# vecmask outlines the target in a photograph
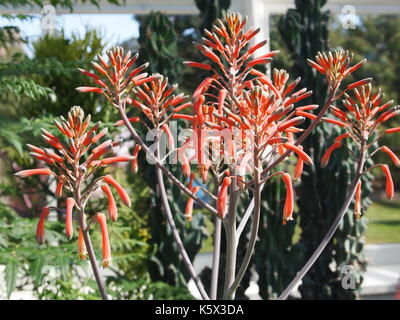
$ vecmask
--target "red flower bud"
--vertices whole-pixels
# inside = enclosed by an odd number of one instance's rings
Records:
[[[356,188],[355,199],[355,205],[354,212],[356,219],[359,219],[361,216],[361,181],[359,181]]]
[[[49,169],[46,168],[42,169],[33,169],[23,170],[16,173],[14,174],[17,176],[23,178],[28,177],[34,175],[46,175],[55,174]]]
[[[81,228],[79,228],[78,243],[78,251],[79,257],[81,260],[85,260],[87,257],[87,253],[86,246],[84,240],[83,233]]]
[[[120,120],[114,123],[115,128],[116,127],[123,126],[124,124],[124,120]],[[135,122],[135,123],[140,121],[140,118],[138,117],[132,117],[128,119],[130,123],[131,122]]]
[[[110,187],[106,184],[105,184],[101,186],[101,188],[106,195],[108,199],[108,210],[110,219],[114,222],[117,220],[118,214],[117,207],[112,193]]]
[[[333,151],[337,149],[341,146],[341,144],[340,142],[336,142],[331,146],[329,147],[321,159],[321,167],[324,168],[328,163],[330,158]]]
[[[83,93],[88,92],[93,92],[101,94],[103,94],[103,90],[101,88],[93,87],[88,87],[82,86],[84,87],[77,87],[76,90]]]
[[[104,268],[109,267],[109,266],[111,262],[111,250],[108,232],[107,228],[107,224],[105,215],[102,213],[97,213],[96,217],[101,229],[102,235],[102,260],[103,258],[102,264]]]
[[[294,195],[291,178],[289,174],[284,172],[282,178],[286,186],[286,190],[287,190],[285,203],[284,207],[283,218],[283,224],[284,224],[289,220],[293,220],[292,216],[294,207]]]
[[[133,160],[133,157],[131,156],[116,156],[118,157],[113,157],[102,159],[101,162],[102,165],[106,165],[119,162],[127,162]]]
[[[400,167],[400,160],[393,151],[386,146],[384,146],[380,149],[384,152],[387,153],[393,162],[395,166]]]
[[[91,141],[92,143],[96,143],[99,140],[108,132],[108,128],[104,128],[100,133],[93,137]]]
[[[354,88],[368,83],[371,82],[372,78],[365,78],[367,79],[363,79],[353,83],[349,85],[348,84],[347,90],[350,90]]]
[[[202,69],[207,70],[211,70],[212,66],[207,64],[195,62],[189,61],[184,61],[186,62],[182,62],[186,65],[190,67],[193,67]]]
[[[44,207],[40,216],[36,231],[36,240],[39,245],[42,245],[45,241],[45,226],[44,224],[47,217],[50,213],[50,209],[48,207]]]
[[[225,177],[223,180],[222,185],[220,189],[217,201],[217,210],[218,216],[222,219],[225,217],[226,213],[226,208],[228,192],[228,187],[229,187],[231,183],[231,179],[229,177]]]
[[[298,180],[300,179],[303,172],[304,162],[299,156],[295,169],[294,176],[294,180]]]
[[[138,144],[136,144],[133,151],[133,158],[132,156],[131,166],[132,172],[137,173],[138,169],[138,154],[140,151],[141,150],[141,146]]]
[[[302,159],[304,163],[308,164],[309,165],[313,165],[313,161],[312,160],[301,148],[289,143],[286,143],[282,145],[284,146],[284,147],[294,152],[298,155],[298,157]]]
[[[185,210],[185,215],[184,215],[186,220],[190,221],[192,220],[192,216],[194,200],[192,197],[189,197]],[[196,195],[200,188],[199,187],[195,187],[193,190],[193,194]]]
[[[388,199],[390,200],[393,198],[394,194],[394,186],[390,171],[388,165],[380,165],[381,168],[386,177],[386,194]]]
[[[126,206],[131,207],[131,202],[129,196],[122,186],[112,177],[110,175],[106,175],[103,179],[105,182],[113,186],[117,191],[122,201]]]
[[[61,197],[63,189],[63,184],[64,186],[65,180],[63,179],[59,179],[57,185],[55,194],[57,198]]]
[[[174,149],[175,148],[174,137],[167,124],[163,124],[161,128],[163,128],[162,129],[166,135],[168,140],[168,144],[170,149]]]
[[[70,197],[66,199],[66,212],[65,225],[66,235],[69,241],[70,239],[71,241],[73,234],[73,226],[72,221],[73,209],[76,203],[75,202],[74,198]]]

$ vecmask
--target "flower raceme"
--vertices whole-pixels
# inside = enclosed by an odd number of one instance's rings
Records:
[[[125,55],[122,47],[116,47],[111,50],[107,50],[108,62],[100,55],[98,55],[99,63],[95,62],[91,62],[96,71],[93,73],[83,69],[78,69],[83,73],[92,79],[96,86],[94,87],[89,87],[85,86],[76,88],[79,92],[91,92],[103,95],[111,104],[118,103],[120,99],[126,99],[131,93],[133,86],[142,84],[151,80],[155,77],[153,76],[148,77],[148,74],[142,72],[148,67],[148,62],[136,68],[132,68],[138,57],[138,54],[132,55],[129,50]]]
[[[102,65],[92,62],[97,74],[81,69],[81,72],[90,77],[98,87],[79,87],[75,89],[81,92],[94,92],[105,96],[107,100],[117,107],[122,104],[126,112],[131,113],[139,112],[140,116],[133,116],[128,118],[130,124],[141,123],[148,129],[156,129],[167,136],[169,147],[172,151],[175,147],[174,138],[167,123],[172,119],[183,119],[191,116],[178,113],[191,106],[184,94],[177,92],[177,85],[169,85],[168,78],[158,74],[149,75],[141,72],[145,70],[149,63],[146,63],[134,69],[134,64],[137,60],[138,54],[132,56],[130,52],[124,54],[124,49],[118,46],[107,52],[109,63],[99,55],[98,58]],[[137,159],[141,146],[137,144],[134,148],[132,166],[132,171],[136,173],[138,169],[137,163]],[[124,125],[124,120],[119,120],[114,125],[118,127]],[[130,109],[125,108],[129,105]]]
[[[309,65],[320,73],[326,76],[327,80],[330,85],[335,84],[339,84],[347,77],[360,68],[366,63],[366,59],[364,59],[352,66],[349,65],[353,59],[353,55],[348,52],[341,49],[339,49],[332,52],[323,53],[319,52],[316,56],[316,61],[313,61],[307,58],[307,62]],[[348,86],[346,90],[350,90],[358,86],[368,83],[372,79],[368,78],[353,83]]]
[[[23,178],[38,175],[53,176],[57,182],[55,194],[60,198],[66,191],[71,195],[66,199],[65,222],[65,229],[66,235],[69,240],[73,238],[73,221],[76,217],[79,224],[78,245],[79,257],[86,258],[86,249],[83,234],[86,226],[84,208],[94,191],[101,188],[108,200],[109,216],[112,221],[116,221],[118,214],[116,203],[110,187],[115,188],[122,202],[127,206],[131,205],[129,196],[120,184],[110,175],[102,176],[95,178],[96,173],[99,169],[114,163],[131,161],[133,157],[125,156],[102,158],[121,143],[120,139],[116,141],[108,140],[95,146],[106,134],[108,130],[100,130],[101,123],[99,122],[91,126],[91,118],[89,114],[85,119],[83,110],[79,107],[73,107],[68,114],[67,120],[61,117],[61,122],[55,121],[54,123],[59,132],[58,136],[42,128],[42,136],[44,140],[51,148],[41,148],[31,145],[27,145],[34,159],[45,162],[51,168],[30,169],[17,172],[16,176]],[[45,221],[51,210],[46,205],[41,213],[37,227],[36,238],[39,245],[43,244],[45,240]],[[108,266],[110,252],[105,250],[106,256],[103,256],[103,265]],[[101,224],[103,237],[107,236],[105,227]],[[74,209],[78,210],[78,215],[74,216]],[[80,193],[85,188],[84,193]],[[60,133],[63,138],[59,137]]]
[[[254,66],[269,63],[278,52],[276,51],[257,56],[257,51],[266,45],[266,40],[248,47],[249,42],[260,30],[256,29],[244,30],[246,19],[235,13],[228,13],[224,22],[218,19],[211,32],[206,30],[202,43],[194,43],[209,63],[188,61],[184,63],[191,67],[208,70],[212,73],[198,86],[193,95],[193,116],[185,115],[181,117],[192,121],[194,136],[189,142],[185,143],[185,149],[192,149],[197,156],[199,172],[204,181],[211,164],[208,160],[215,154],[220,154],[224,164],[231,165],[233,175],[228,178],[236,178],[242,190],[246,185],[245,174],[254,175],[255,171],[263,168],[255,168],[255,163],[268,164],[271,159],[283,154],[288,150],[292,151],[299,157],[294,178],[300,178],[304,164],[312,165],[311,159],[295,141],[295,134],[303,131],[297,127],[306,119],[301,115],[297,115],[297,111],[307,111],[317,109],[317,105],[298,106],[302,100],[310,96],[312,92],[305,89],[296,89],[300,79],[290,82],[288,73],[284,70],[274,70],[272,80]],[[224,218],[228,198],[227,177],[222,182],[217,203],[219,217]],[[286,218],[291,219],[290,205],[288,201]],[[284,181],[291,177],[284,175]],[[291,184],[287,192],[292,192]],[[224,170],[222,165],[215,166]]]
[[[400,128],[391,128],[379,132],[384,123],[400,114],[400,110],[398,106],[393,106],[392,100],[386,102],[382,101],[384,96],[380,89],[375,93],[372,92],[372,85],[368,83],[352,89],[352,94],[345,93],[344,98],[342,102],[343,108],[331,106],[331,113],[338,119],[334,124],[346,131],[336,138],[333,145],[328,148],[321,160],[321,166],[327,166],[332,153],[336,150],[344,146],[347,139],[350,139],[354,141],[359,152],[365,148],[370,158],[380,151],[388,155],[388,156],[395,166],[400,166],[400,160],[394,152],[387,146],[379,146],[379,142],[384,135],[399,132]],[[385,164],[377,164],[367,169],[367,171],[376,167],[380,167],[386,178],[386,194],[389,200],[394,196],[394,187],[389,167]],[[357,185],[356,196],[355,214],[358,218],[360,215],[361,184]]]

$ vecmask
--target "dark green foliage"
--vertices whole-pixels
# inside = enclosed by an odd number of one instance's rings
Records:
[[[179,57],[177,43],[177,38],[173,23],[168,16],[160,12],[153,12],[148,15],[139,18],[140,24],[140,35],[138,40],[140,47],[140,60],[142,63],[149,62],[150,64],[148,70],[152,73],[159,73],[167,76],[172,83],[180,82],[183,67],[181,58]]]
[[[195,0],[196,5],[200,11],[201,25],[199,30],[203,33],[204,28],[210,29],[212,25],[216,19],[222,16],[223,12],[226,12],[229,8],[232,0]]]
[[[355,162],[345,149],[333,153],[330,164],[324,170],[318,165],[321,158],[326,149],[333,143],[333,139],[340,133],[327,124],[320,124],[303,143],[304,151],[310,155],[316,165],[312,167],[306,167],[302,179],[302,183],[297,189],[300,224],[302,232],[300,240],[295,249],[303,255],[295,268],[299,269],[313,252],[327,231],[342,205],[354,173]],[[350,265],[354,267],[357,281],[357,288],[359,288],[366,262],[363,256],[363,242],[362,235],[365,229],[365,219],[356,221],[353,216],[352,210],[349,210],[337,233],[303,281],[300,291],[304,299],[355,299],[358,295],[358,291],[344,290],[341,285],[341,270],[344,265]],[[326,84],[320,75],[316,75],[306,63],[306,58],[313,59],[318,51],[328,51],[328,34],[329,12],[320,9],[326,4],[326,0],[303,1],[297,0],[295,9],[290,9],[280,22],[279,29],[284,40],[295,61],[292,70],[292,77],[302,76],[301,86],[313,90],[313,94],[306,103],[313,103],[321,105],[325,104]],[[368,177],[364,182],[363,202],[364,208],[368,203],[367,197],[371,190]]]

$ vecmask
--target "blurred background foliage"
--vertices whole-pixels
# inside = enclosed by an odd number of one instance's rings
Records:
[[[54,118],[64,114],[74,105],[80,105],[98,121],[109,128],[109,135],[126,138],[123,131],[116,130],[112,125],[118,114],[100,98],[92,94],[79,95],[74,91],[75,87],[86,84],[87,79],[77,71],[77,66],[90,69],[89,62],[108,47],[101,32],[88,28],[83,35],[66,36],[63,31],[51,36],[46,35],[34,41],[25,39],[13,22],[20,19],[27,20],[32,18],[24,15],[8,16],[10,26],[0,27],[0,220],[0,269],[5,271],[4,294],[9,297],[13,291],[31,289],[38,299],[98,299],[96,288],[86,262],[80,262],[77,256],[76,241],[67,242],[63,234],[63,214],[52,216],[47,225],[47,243],[42,247],[37,246],[34,237],[38,215],[44,203],[50,203],[63,208],[64,200],[54,198],[54,184],[48,180],[28,179],[23,181],[14,179],[13,173],[19,169],[36,166],[28,156],[26,142],[41,145],[40,128],[49,129]],[[133,205],[132,209],[121,208],[119,222],[109,225],[110,229],[114,263],[107,277],[107,284],[110,294],[117,299],[192,299],[186,285],[189,280],[162,214],[159,196],[152,168],[140,153],[139,173],[134,175],[128,167],[117,167],[114,173],[130,193]],[[201,39],[203,31],[230,6],[230,0],[195,0],[200,12],[199,16],[168,16],[159,12],[134,17],[139,23],[139,35],[121,44],[125,48],[140,52],[141,62],[150,61],[150,73],[160,72],[168,76],[171,83],[177,83],[181,91],[189,95],[200,82],[207,72],[184,67],[181,62],[185,60],[200,61],[204,59],[191,43]],[[327,24],[329,31],[328,45],[333,49],[339,47],[354,52],[356,61],[366,57],[369,62],[356,75],[357,79],[372,75],[388,98],[398,101],[400,58],[400,18],[393,16],[362,16],[356,29],[342,29],[338,18],[331,16]],[[281,184],[278,180],[264,190],[260,240],[257,245],[258,255],[252,260],[252,269],[258,273],[258,284],[262,298],[276,297],[296,269],[296,264],[303,256],[297,249],[303,235],[312,232],[316,225],[296,222],[283,228],[279,222],[283,196]],[[168,185],[168,191],[178,227],[191,259],[201,252],[208,252],[212,243],[213,224],[209,216],[197,208],[191,224],[182,219],[186,201],[172,185]],[[288,45],[295,31],[285,36],[279,26],[282,17],[274,15],[271,19],[271,50],[281,50],[271,66],[293,71],[293,66],[301,60],[301,52]],[[344,239],[350,235],[362,242],[366,220],[356,231],[349,220],[343,227],[338,239]],[[303,297],[317,297],[326,282],[326,275],[313,278],[314,284],[302,292]],[[337,250],[336,261],[358,261],[357,255],[349,257],[343,247],[350,245],[339,240],[331,250]],[[89,211],[93,213],[104,210],[107,206],[103,198],[91,202]],[[16,6],[42,2],[35,0],[8,0],[7,5]],[[52,0],[52,4],[73,9],[73,0]],[[244,299],[250,279],[249,274],[238,292],[238,298]],[[400,153],[396,138],[389,136],[385,143],[392,146],[395,152]],[[33,53],[30,58],[24,53],[23,44],[32,43]],[[92,230],[95,248],[100,248],[99,231]],[[203,270],[202,277],[207,288],[209,284],[209,270]],[[172,166],[173,173],[183,180],[179,166]],[[374,186],[378,191],[383,187],[382,181],[378,178]],[[400,177],[398,171],[392,168],[395,183]],[[331,276],[329,286],[334,287],[338,280]],[[128,141],[123,145],[130,151],[133,147]],[[333,293],[325,290],[324,294],[333,297]],[[400,125],[393,120],[389,126]],[[186,124],[179,122],[177,127],[181,128]],[[109,0],[110,4],[124,1]],[[298,41],[304,45],[305,36]],[[294,74],[300,74],[301,65]],[[362,248],[358,248],[356,252],[361,254]],[[343,297],[351,300],[356,296]]]

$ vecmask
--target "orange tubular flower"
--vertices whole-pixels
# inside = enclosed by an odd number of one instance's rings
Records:
[[[393,162],[396,167],[400,167],[400,159],[396,156],[394,152],[386,146],[384,146],[380,149],[384,152],[387,153]]]
[[[354,216],[355,214],[356,219],[359,219],[361,216],[361,181],[359,181],[356,188],[355,201]]]
[[[304,163],[302,159],[299,157],[297,161],[296,168],[295,166],[294,177],[293,175],[294,180],[300,180],[301,176],[303,172]]]
[[[131,163],[131,166],[132,172],[137,173],[138,171],[138,155],[141,149],[141,146],[137,144],[136,144],[133,151],[133,155]]]
[[[63,189],[64,183],[65,183],[65,179],[64,177],[60,177],[60,179],[58,180],[55,194],[57,198],[61,197]]]
[[[111,260],[111,249],[108,232],[107,228],[107,224],[105,215],[102,213],[97,213],[96,217],[101,229],[102,235],[102,264],[104,268],[106,268],[110,266]]]
[[[189,197],[185,210],[185,218],[187,221],[191,221],[192,220],[192,216],[194,200],[192,197]],[[200,188],[201,187],[194,187],[192,191],[195,196],[198,192]]]
[[[337,142],[335,143],[329,147],[321,159],[321,166],[322,168],[326,167],[329,162],[332,152],[337,149],[341,147],[341,143],[339,142]]]
[[[105,184],[101,186],[101,188],[106,195],[108,199],[108,209],[110,218],[114,223],[117,219],[118,215],[117,207],[112,193],[111,190],[107,184]]]
[[[300,148],[293,145],[293,144],[286,143],[282,145],[284,146],[284,147],[291,150],[295,152],[302,161],[311,166],[313,165],[313,162],[311,158]]]
[[[73,234],[73,225],[72,223],[73,209],[75,205],[75,199],[71,197],[68,197],[66,201],[66,212],[65,225],[66,235],[69,241],[70,239],[71,241]]]
[[[34,175],[49,175],[53,174],[51,170],[49,169],[30,169],[26,170],[20,171],[14,174],[17,176],[23,178],[28,177]]]
[[[291,220],[293,220],[292,213],[293,215],[294,205],[294,193],[291,178],[289,174],[287,173],[282,173],[282,178],[286,186],[287,193],[285,202],[283,216],[283,220],[282,224],[286,224],[286,221]]]
[[[386,194],[388,199],[390,200],[393,198],[394,194],[394,186],[392,178],[388,165],[383,164],[385,165],[380,165],[381,168],[386,177]]]
[[[217,201],[217,210],[218,216],[222,219],[225,217],[226,213],[226,208],[228,192],[228,189],[231,183],[231,178],[227,177],[225,177],[222,183],[222,185],[220,189]]]
[[[114,187],[119,195],[119,196],[124,204],[129,207],[131,207],[131,201],[128,194],[125,190],[114,178],[109,175],[107,175],[103,177],[104,182]]]
[[[80,260],[86,260],[87,256],[87,252],[86,247],[84,240],[83,233],[81,228],[79,228],[78,243],[78,253]]]
[[[39,245],[42,245],[45,241],[45,221],[47,217],[50,213],[50,209],[48,207],[44,207],[40,216],[36,231],[36,240]]]
[[[116,157],[106,158],[102,160],[101,159],[101,164],[103,165],[114,164],[112,163],[123,162],[128,162],[134,159],[133,158],[132,156],[118,156]]]

